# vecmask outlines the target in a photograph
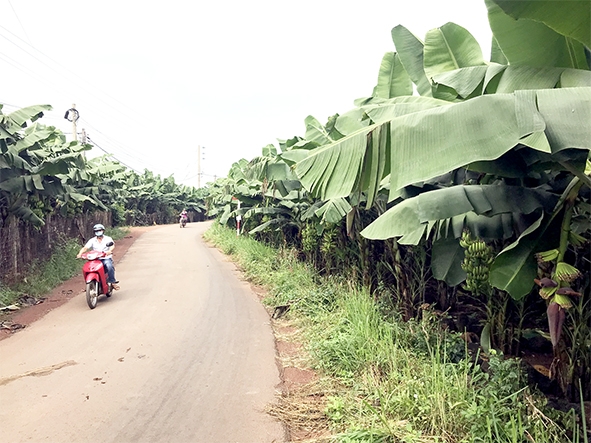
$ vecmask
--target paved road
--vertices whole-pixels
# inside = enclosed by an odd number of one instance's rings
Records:
[[[216,250],[205,245],[201,237],[209,223],[192,223],[182,230],[176,225],[164,226],[144,233],[132,246],[116,267],[122,289],[109,299],[101,297],[95,310],[90,310],[82,293],[24,330],[0,342],[0,437],[6,443],[29,442],[164,442],[181,443],[280,442],[285,440],[283,427],[263,412],[265,405],[272,402],[279,377],[275,359],[274,341],[267,313],[245,283],[239,280],[236,268]]]

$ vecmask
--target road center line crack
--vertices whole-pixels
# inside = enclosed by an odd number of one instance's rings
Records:
[[[36,377],[49,375],[55,371],[68,366],[76,365],[78,363],[73,360],[69,360],[60,363],[26,372],[22,374],[15,375],[3,378],[0,378],[0,386],[5,385],[12,381],[25,377],[30,376],[34,376]]]

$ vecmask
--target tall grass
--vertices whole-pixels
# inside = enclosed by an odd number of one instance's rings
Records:
[[[344,293],[339,302],[340,306],[329,328],[327,316],[309,335],[311,353],[324,373],[339,379],[350,388],[343,396],[339,420],[344,416],[348,418],[348,426],[341,426],[341,441],[367,441],[367,435],[382,436],[387,441],[435,441],[458,442],[519,442],[523,441],[556,442],[568,441],[566,434],[556,424],[539,413],[543,402],[532,393],[526,385],[517,361],[504,359],[499,355],[490,355],[487,371],[467,357],[455,362],[461,342],[458,336],[438,331],[432,317],[427,314],[422,321],[404,323],[399,320],[385,320],[376,305],[365,292],[352,290]]]
[[[425,309],[420,320],[402,321],[395,315],[384,315],[385,310],[366,292],[336,279],[320,279],[306,264],[298,262],[293,253],[271,249],[245,237],[236,237],[235,233],[216,224],[206,233],[206,237],[232,255],[248,276],[269,289],[268,304],[280,304],[287,301],[293,302],[288,320],[295,321],[304,331],[304,339],[313,365],[331,385],[341,387],[327,398],[325,414],[332,426],[335,441],[349,442],[535,442],[539,443],[582,442],[572,425],[573,434],[566,433],[552,418],[568,419],[546,408],[545,401],[527,386],[519,362],[493,353],[483,359],[478,355],[469,357],[465,344],[458,335],[443,332],[429,309]]]
[[[306,303],[306,295],[311,291],[315,290],[317,286],[313,281],[311,268],[298,261],[296,257],[288,251],[278,251],[246,237],[236,235],[235,231],[225,228],[215,222],[203,237],[212,242],[226,254],[232,256],[247,278],[254,283],[264,286],[269,290],[271,297],[268,301],[279,304],[298,300],[298,303]]]

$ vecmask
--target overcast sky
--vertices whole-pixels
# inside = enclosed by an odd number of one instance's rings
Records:
[[[41,121],[56,126],[72,138],[72,125],[63,116],[74,103],[79,112],[78,133],[84,128],[91,141],[127,166],[141,172],[146,168],[163,177],[174,175],[176,182],[197,186],[197,147],[202,146],[201,184],[227,174],[232,164],[242,158],[249,160],[259,155],[264,146],[305,133],[304,119],[311,114],[324,124],[330,115],[351,110],[355,99],[372,95],[383,53],[395,50],[390,31],[400,23],[423,40],[427,31],[452,21],[468,29],[480,43],[486,60],[489,56],[491,35],[484,0],[368,0],[352,2],[331,0],[191,0],[103,0],[99,2],[64,0],[0,0],[0,103],[4,104],[3,113],[34,104],[51,104],[54,110]]]

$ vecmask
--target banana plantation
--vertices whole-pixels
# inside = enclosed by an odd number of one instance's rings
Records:
[[[61,236],[86,239],[92,236],[91,226],[99,221],[109,226],[129,226],[176,222],[177,215],[186,207],[194,221],[204,216],[204,191],[175,183],[173,177],[163,179],[146,170],[140,175],[107,156],[87,160],[86,154],[93,146],[76,141],[66,141],[65,135],[55,127],[42,125],[43,112],[51,108],[47,105],[25,107],[9,114],[3,114],[0,108],[0,281],[12,280],[20,275],[33,260],[44,256],[60,245]]]
[[[485,0],[493,36],[490,60],[486,60],[476,39],[464,28],[451,22],[432,30],[422,40],[400,24],[391,30],[394,51],[383,55],[372,95],[355,100],[353,110],[332,115],[324,124],[311,115],[305,118],[305,135],[286,138],[263,148],[260,157],[236,160],[227,176],[196,190],[148,172],[137,174],[107,156],[87,159],[91,145],[68,140],[55,127],[42,125],[42,115],[50,106],[33,106],[0,116],[0,249],[0,279],[16,278],[24,267],[7,259],[23,239],[55,234],[50,228],[57,219],[71,221],[71,236],[89,237],[90,220],[100,219],[113,226],[171,223],[185,206],[194,220],[207,214],[242,235],[295,253],[299,260],[312,264],[320,275],[345,277],[351,284],[369,289],[373,300],[409,321],[421,317],[427,308],[438,314],[440,327],[460,333],[469,347],[485,355],[494,352],[527,360],[533,354],[547,358],[530,362],[535,383],[548,394],[576,403],[591,400],[591,297],[590,293],[591,187],[591,2],[525,1]]]
[[[334,115],[324,124],[310,115],[305,120],[305,135],[285,139],[263,148],[260,157],[235,162],[227,177],[209,185],[207,201],[209,214],[243,234],[275,246],[292,248],[323,275],[341,275],[371,290],[375,300],[391,303],[406,321],[418,317],[426,305],[439,311],[443,326],[460,333],[487,354],[493,350],[512,356],[547,354],[543,374],[550,392],[576,402],[591,399],[590,193],[591,177],[591,33],[590,2],[525,2],[485,0],[493,36],[490,62],[485,60],[477,40],[463,27],[450,22],[428,32],[423,42],[401,24],[391,30],[395,51],[384,54],[372,96],[356,100],[352,110]]]

